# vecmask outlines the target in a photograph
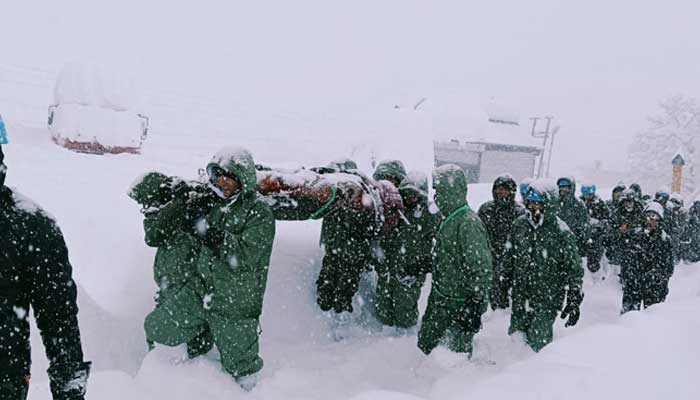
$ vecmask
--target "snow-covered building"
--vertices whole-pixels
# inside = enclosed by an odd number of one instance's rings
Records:
[[[81,63],[73,63],[65,65],[57,79],[54,90],[54,104],[49,107],[48,126],[54,142],[75,151],[93,153],[139,153],[148,129],[148,118],[134,111],[138,103],[133,81],[120,73],[98,65]]]
[[[470,183],[493,182],[500,174],[509,173],[518,181],[534,176],[536,167],[543,150],[541,140],[531,136],[530,126],[524,126],[520,124],[518,116],[493,103],[485,107],[473,106],[467,111],[436,114],[434,127],[436,135],[434,146],[435,166],[449,163],[456,164],[463,168]]]

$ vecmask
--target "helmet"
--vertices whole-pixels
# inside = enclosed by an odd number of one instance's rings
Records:
[[[592,184],[588,185],[584,185],[581,187],[581,191],[582,195],[595,195],[597,190],[596,185]]]
[[[526,200],[529,202],[539,202],[544,203],[545,201],[545,195],[539,191],[535,189],[528,189]]]
[[[562,177],[557,180],[557,185],[558,187],[573,186],[573,182],[570,178],[566,177]]]

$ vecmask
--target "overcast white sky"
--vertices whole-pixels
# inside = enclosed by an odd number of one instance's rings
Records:
[[[245,105],[274,103],[279,109],[317,109],[323,112],[414,97],[435,97],[458,94],[486,100],[493,98],[519,111],[523,120],[534,114],[553,114],[562,126],[553,169],[566,173],[571,166],[599,159],[613,168],[624,168],[626,148],[634,132],[645,126],[645,117],[655,111],[657,100],[678,92],[700,97],[700,1],[553,1],[380,0],[336,1],[325,0],[267,1],[164,1],[29,0],[4,4],[0,26],[0,79],[18,65],[57,71],[67,60],[97,60],[137,72],[145,88],[172,89],[176,94]]]

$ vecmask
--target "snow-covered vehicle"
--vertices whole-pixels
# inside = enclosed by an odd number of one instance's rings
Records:
[[[59,74],[54,91],[54,104],[49,107],[48,116],[48,127],[54,142],[73,151],[97,154],[112,153],[129,153],[138,154],[148,133],[149,121],[148,117],[134,111],[133,86],[130,81],[95,65],[69,64]]]

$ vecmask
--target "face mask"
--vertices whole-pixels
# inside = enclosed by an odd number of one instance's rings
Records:
[[[543,209],[535,207],[528,207],[527,210],[527,217],[531,224],[536,227],[541,226],[543,221],[544,211]]]

